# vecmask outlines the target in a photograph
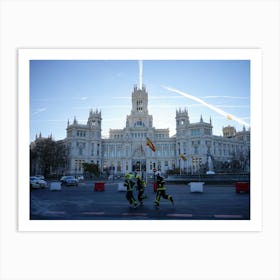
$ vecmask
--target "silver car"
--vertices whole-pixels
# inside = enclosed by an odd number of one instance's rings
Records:
[[[31,176],[30,179],[30,187],[35,189],[36,187],[36,189],[41,188],[47,188],[47,186],[48,186],[46,181],[38,178],[39,177],[33,176]]]

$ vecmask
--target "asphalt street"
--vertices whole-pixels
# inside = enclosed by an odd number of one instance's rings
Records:
[[[124,191],[118,191],[118,182],[105,182],[105,191],[94,191],[94,182],[90,181],[79,183],[78,187],[68,186],[63,186],[60,191],[53,191],[49,188],[32,190],[30,193],[30,220],[124,220],[141,219],[160,220],[165,219],[180,220],[184,219],[205,220],[246,220],[250,219],[250,193],[236,193],[234,184],[204,185],[203,192],[190,192],[190,187],[185,184],[167,184],[167,193],[173,196],[175,204],[174,208],[170,201],[161,198],[159,210],[154,207],[155,194],[151,185],[147,185],[145,192],[148,197],[144,201],[144,205],[136,208],[136,209],[129,207]],[[135,189],[134,194],[136,199],[137,193]]]

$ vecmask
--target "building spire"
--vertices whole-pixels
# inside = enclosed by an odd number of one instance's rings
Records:
[[[142,90],[142,80],[143,66],[143,61],[141,60],[139,60],[138,64],[139,62],[139,89]]]

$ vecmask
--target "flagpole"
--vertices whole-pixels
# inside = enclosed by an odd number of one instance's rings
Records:
[[[141,145],[144,157],[145,167],[146,165],[145,176],[145,181],[146,187],[148,182],[147,179],[147,159],[146,152],[143,147],[143,141],[140,142],[142,142]]]
[[[153,143],[149,138],[150,137],[146,137],[146,145],[149,146],[149,147],[155,154],[156,149]],[[155,178],[156,162],[156,156],[154,153],[153,157],[150,157],[154,159],[153,166],[153,185],[155,185]]]

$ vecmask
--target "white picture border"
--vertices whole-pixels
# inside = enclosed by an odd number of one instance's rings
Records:
[[[18,182],[18,195],[19,199],[18,212],[18,230],[21,231],[261,231],[262,227],[262,161],[260,152],[262,149],[262,129],[261,125],[262,121],[262,53],[260,49],[18,49],[18,94],[19,98],[18,102],[19,110],[18,119],[19,137],[18,141],[19,145],[19,157],[18,166],[20,182]],[[251,147],[251,167],[250,220],[183,220],[178,221],[162,220],[157,221],[131,220],[74,220],[30,220],[29,167],[29,93],[29,74],[30,60],[101,60],[111,60],[221,60],[250,60],[251,64]]]

